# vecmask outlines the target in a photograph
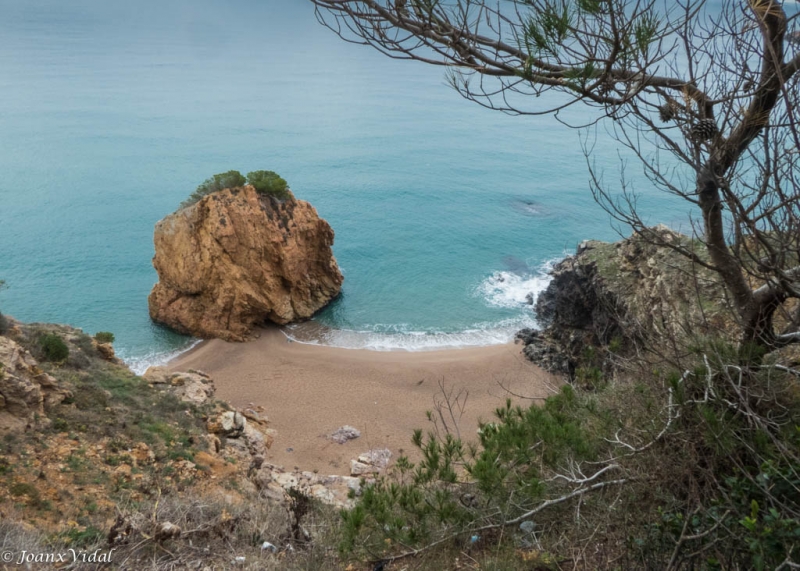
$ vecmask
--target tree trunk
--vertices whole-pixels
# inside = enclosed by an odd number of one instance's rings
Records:
[[[773,327],[773,315],[782,300],[777,293],[757,299],[746,279],[741,260],[734,255],[726,243],[722,204],[713,166],[707,165],[706,169],[698,177],[697,183],[699,202],[703,215],[706,245],[709,255],[725,286],[732,296],[742,329],[740,341],[740,354],[743,360],[749,362],[759,362],[764,355],[775,348],[775,335]]]

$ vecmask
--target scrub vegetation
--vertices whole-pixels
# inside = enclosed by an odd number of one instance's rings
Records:
[[[224,173],[215,174],[200,185],[181,206],[185,207],[193,205],[207,195],[226,189],[240,188],[247,184],[252,185],[259,194],[281,200],[289,199],[291,195],[286,181],[273,171],[259,170],[248,173],[246,178],[237,170],[232,170]]]

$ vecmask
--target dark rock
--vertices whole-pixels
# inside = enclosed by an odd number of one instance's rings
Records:
[[[523,351],[527,358],[553,373],[594,378],[613,372],[626,355],[631,355],[646,341],[659,343],[684,338],[687,334],[702,335],[711,330],[733,333],[736,327],[725,315],[725,295],[716,276],[701,267],[695,266],[671,246],[678,242],[686,251],[695,248],[690,239],[661,225],[613,244],[594,241],[581,242],[576,255],[567,257],[554,267],[550,284],[538,297],[534,309],[541,331],[524,329],[515,337],[525,345]]]
[[[533,342],[536,337],[539,333],[537,330],[530,328],[526,328],[517,332],[515,336],[515,342],[522,342],[523,345],[528,345]]]

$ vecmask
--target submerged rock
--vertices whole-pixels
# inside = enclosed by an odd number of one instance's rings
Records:
[[[332,252],[333,230],[308,202],[290,198],[284,201],[258,194],[252,186],[222,190],[206,196],[193,205],[180,209],[157,223],[154,236],[155,252],[153,263],[160,280],[153,289],[148,299],[151,318],[182,333],[204,338],[215,337],[231,341],[244,341],[255,327],[268,321],[281,324],[307,319],[338,295],[343,279]]]

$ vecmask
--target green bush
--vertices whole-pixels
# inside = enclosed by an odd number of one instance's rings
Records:
[[[220,191],[224,189],[244,186],[246,179],[239,171],[232,170],[225,173],[216,174],[202,183],[188,199],[182,203],[183,207],[191,205],[197,202],[204,197],[212,193]]]
[[[115,341],[115,337],[113,333],[104,331],[95,333],[94,339],[99,343],[112,343]]]
[[[535,523],[537,550],[569,558],[571,547],[605,535],[606,546],[614,542],[616,569],[695,569],[699,571],[730,569],[772,570],[800,556],[800,397],[795,376],[779,369],[742,367],[736,347],[708,343],[699,360],[686,360],[676,372],[650,374],[647,361],[627,379],[604,380],[588,366],[582,374],[603,382],[587,391],[564,384],[560,393],[528,408],[507,406],[496,410],[494,422],[480,423],[477,443],[461,440],[459,431],[441,430],[434,419],[445,418],[450,405],[429,416],[435,430],[426,434],[416,429],[412,438],[418,462],[401,455],[394,467],[363,487],[353,509],[342,511],[341,551],[371,557],[461,549],[469,540],[474,558],[482,543],[499,553],[503,533],[519,544],[533,544],[520,524],[529,521]],[[586,568],[606,569],[609,552],[586,563]]]
[[[47,361],[56,362],[64,361],[69,355],[69,349],[68,347],[61,337],[56,334],[49,333],[41,336],[39,341],[44,357]]]
[[[247,178],[247,182],[253,186],[259,194],[273,196],[279,199],[285,199],[289,197],[288,186],[287,182],[275,172],[271,171],[258,170],[248,173]]]
[[[452,433],[438,434],[433,430],[424,436],[422,430],[415,430],[411,439],[421,456],[419,463],[412,463],[406,455],[400,457],[392,474],[365,485],[355,507],[342,513],[343,535],[340,547],[345,553],[361,547],[371,553],[390,545],[416,546],[457,530],[469,535],[482,525],[496,523],[500,528],[499,517],[513,519],[544,501],[553,485],[547,480],[548,471],[571,461],[595,461],[604,443],[584,425],[585,408],[570,385],[565,385],[559,393],[548,398],[543,406],[513,407],[510,402],[495,411],[497,421],[481,424],[478,433],[479,443],[465,443]]]

